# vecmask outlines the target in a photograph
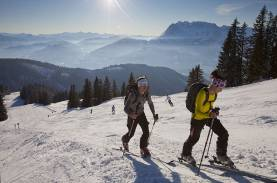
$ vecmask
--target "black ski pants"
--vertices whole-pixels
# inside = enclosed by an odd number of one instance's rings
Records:
[[[200,137],[202,129],[203,129],[205,125],[209,126],[210,128],[212,120],[212,119],[199,120],[191,119],[191,123],[190,134],[188,138],[185,142],[183,146],[182,156],[183,154],[183,156],[190,155],[191,155],[192,150],[193,146],[197,143]],[[221,123],[219,119],[215,118],[213,123],[212,130],[218,137],[217,139],[217,143],[216,154],[222,156],[227,155],[228,138],[229,136],[228,132]]]
[[[134,120],[132,118],[128,117],[127,123],[128,131],[124,136],[123,134],[122,140],[123,142],[128,143],[129,141],[134,135],[137,125],[138,124],[139,124],[141,128],[143,133],[140,139],[140,148],[144,148],[148,146],[149,130],[149,123],[146,118],[145,113],[143,113],[140,115]]]

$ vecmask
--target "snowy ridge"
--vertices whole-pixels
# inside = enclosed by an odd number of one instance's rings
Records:
[[[21,106],[15,105],[18,93],[14,93],[5,97],[9,115],[9,119],[0,123],[0,173],[2,182],[84,182],[223,182],[259,182],[259,180],[234,174],[229,174],[223,171],[211,168],[195,177],[195,172],[183,166],[170,167],[171,170],[167,169],[157,160],[144,160],[140,158],[130,156],[122,158],[122,153],[111,149],[120,147],[121,137],[126,131],[126,116],[123,111],[123,98],[117,98],[93,108],[92,114],[90,114],[91,108],[74,110],[66,110],[66,101],[47,106],[31,105]],[[277,79],[234,88],[229,88],[219,95],[216,105],[221,107],[220,119],[229,132],[229,144],[228,153],[238,168],[249,171],[277,178],[277,135]],[[170,108],[164,97],[152,97],[160,119],[156,125],[151,138],[149,147],[153,155],[166,161],[174,159],[180,153],[183,143],[189,134],[190,122],[190,114],[185,108],[186,92],[170,96],[175,106]],[[202,151],[208,128],[204,128],[199,143],[194,148],[193,154],[199,163]],[[135,136],[130,142],[130,151],[139,154],[139,139],[142,132],[138,126]],[[146,112],[151,128],[153,123],[149,108],[145,107]],[[213,138],[210,155],[215,153],[216,138]],[[111,111],[112,104],[116,106],[116,114],[112,116]],[[14,130],[14,124],[20,122],[20,130]],[[203,163],[207,164],[206,158]]]

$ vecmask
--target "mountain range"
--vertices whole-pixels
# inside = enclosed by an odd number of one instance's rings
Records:
[[[149,80],[151,93],[158,95],[163,95],[175,93],[183,91],[185,87],[187,78],[186,77],[171,69],[163,67],[156,67],[139,64],[123,64],[106,67],[102,69],[92,70],[76,68],[68,68],[32,60],[22,59],[0,59],[0,66],[1,70],[0,75],[0,85],[3,85],[7,87],[12,91],[19,91],[24,85],[31,84],[44,84],[58,90],[68,90],[71,84],[75,84],[78,90],[82,89],[85,79],[87,78],[93,81],[96,76],[103,79],[107,75],[110,80],[114,79],[117,83],[118,89],[120,89],[123,82],[127,82],[132,71],[135,76],[146,75]]]
[[[228,31],[228,26],[218,26],[214,23],[200,22],[179,22],[170,25],[160,36],[150,38],[141,36],[129,36],[78,32],[76,33],[44,34],[37,35],[25,34],[18,34],[0,33],[0,58],[21,58],[39,60],[61,66],[70,67],[76,67],[88,69],[99,69],[111,65],[131,63],[136,64],[145,64],[153,66],[161,66],[168,67],[175,70],[180,73],[187,75],[190,69],[199,63],[207,74],[216,66],[219,52]]]

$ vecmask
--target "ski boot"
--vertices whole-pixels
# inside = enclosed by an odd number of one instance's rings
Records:
[[[180,162],[185,161],[185,162],[194,166],[196,166],[196,162],[194,158],[190,155],[185,155],[181,154],[181,157],[179,159]]]
[[[217,158],[216,158],[219,163],[227,167],[234,168],[235,168],[234,162],[226,155],[220,156],[222,155],[217,155]]]
[[[142,148],[141,147],[140,153],[141,151],[141,157],[144,158],[151,157],[151,154],[148,148],[146,147]]]
[[[129,147],[127,142],[124,142],[123,137],[122,140],[122,144],[124,153],[125,152],[129,152]]]
[[[128,143],[124,142],[121,144],[123,145],[123,149],[125,152],[129,152],[129,148]]]

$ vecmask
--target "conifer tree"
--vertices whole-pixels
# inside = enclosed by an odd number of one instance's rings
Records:
[[[119,94],[116,82],[117,81],[113,80],[112,91],[112,96],[113,98],[118,97]]]
[[[204,81],[203,75],[203,71],[200,67],[200,65],[195,66],[197,67],[192,68],[192,69],[189,74],[187,82],[187,86],[185,91],[187,91],[190,87],[192,84],[197,83],[203,83]]]
[[[0,121],[3,121],[7,119],[8,117],[6,108],[4,104],[4,101],[3,96],[4,95],[0,94]]]
[[[251,53],[248,71],[248,80],[251,82],[257,81],[262,79],[266,79],[268,70],[267,66],[266,45],[266,26],[267,8],[264,6],[257,17],[254,25],[253,34],[251,37],[251,43],[253,46]]]
[[[75,85],[71,85],[70,88],[69,94],[68,109],[72,108],[76,108],[79,107],[80,99],[79,101],[79,96],[75,89]]]
[[[86,79],[85,82],[83,90],[83,96],[82,107],[89,107],[93,106],[93,96],[92,85],[89,79]]]
[[[125,96],[126,92],[126,86],[125,82],[123,82],[121,88],[121,96]]]

